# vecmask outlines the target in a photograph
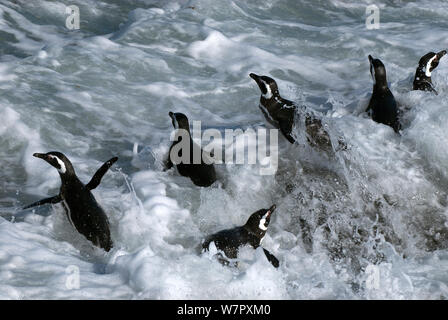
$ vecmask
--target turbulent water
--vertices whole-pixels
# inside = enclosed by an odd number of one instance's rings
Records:
[[[146,0],[100,1],[0,0],[0,299],[326,299],[447,299],[448,293],[448,132],[448,58],[444,57],[432,76],[438,95],[410,90],[419,58],[430,51],[448,50],[448,3],[444,0],[398,1],[375,1],[380,9],[380,29],[365,28],[367,0],[165,1]],[[174,170],[163,171],[162,162],[168,151],[172,126],[168,111],[185,113],[192,120],[201,120],[203,128],[258,128],[266,125],[258,106],[260,91],[248,74],[252,72],[276,78],[282,96],[315,110],[327,127],[334,145],[340,140],[347,146],[326,153],[309,146],[304,137],[293,147],[280,136],[279,167],[275,175],[259,175],[259,165],[217,165],[220,182],[208,188],[200,188]],[[33,156],[33,152],[61,151],[71,159],[80,179],[86,183],[101,164],[115,155],[120,158],[93,193],[107,213],[115,246],[109,253],[95,248],[72,228],[59,204],[22,211],[24,205],[58,193],[60,180],[56,170]],[[239,268],[224,267],[209,254],[198,254],[197,247],[207,234],[243,224],[251,213],[276,203],[277,208],[263,243],[281,262],[277,270],[270,265],[260,250],[243,249]],[[368,54],[384,61],[391,89],[403,113],[403,129],[400,137],[391,128],[374,122],[364,112],[372,90]],[[80,30],[69,30],[66,25],[66,5],[79,6]],[[79,274],[79,287],[73,279]],[[304,130],[297,126],[297,136]]]

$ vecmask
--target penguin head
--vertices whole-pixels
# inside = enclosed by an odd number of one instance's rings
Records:
[[[433,70],[437,67],[440,61],[440,60],[447,52],[448,51],[444,50],[437,53],[431,52],[428,53],[422,57],[421,58],[419,62],[419,66],[418,68],[424,72],[426,77],[431,77],[431,74]]]
[[[188,131],[189,131],[189,122],[187,116],[182,113],[177,113],[169,112],[169,115],[172,120],[173,127],[176,129],[184,129]]]
[[[257,211],[251,215],[245,225],[245,228],[251,233],[256,235],[261,240],[264,236],[267,230],[272,214],[276,208],[275,204],[268,209],[262,209]]]
[[[63,154],[59,152],[53,151],[45,154],[39,153],[34,153],[33,156],[44,160],[57,169],[61,176],[65,176],[74,175],[75,173],[74,169],[69,159]]]
[[[279,93],[277,84],[275,80],[267,76],[260,76],[253,73],[250,73],[250,77],[255,80],[259,87],[261,91],[263,97],[268,100],[275,96],[279,96]]]
[[[386,72],[385,66],[384,65],[381,60],[373,58],[370,54],[368,57],[370,64],[370,71],[372,78],[374,82],[374,86],[376,86],[383,87],[383,86],[387,87]]]

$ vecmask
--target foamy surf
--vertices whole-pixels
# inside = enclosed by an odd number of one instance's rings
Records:
[[[337,0],[319,3],[304,0],[254,1],[124,1],[112,4],[100,1],[77,1],[81,17],[80,30],[68,30],[65,24],[68,1],[0,1],[1,31],[0,58],[0,184],[0,299],[420,299],[443,299],[448,297],[447,143],[448,57],[433,73],[433,82],[440,95],[409,91],[419,58],[430,50],[445,50],[448,8],[443,0],[380,4],[381,24],[379,31],[365,28],[365,10],[370,1]],[[251,72],[268,75],[276,79],[283,97],[313,108],[328,126],[333,142],[342,137],[348,148],[332,153],[320,153],[304,144],[294,147],[280,141],[278,172],[270,176],[259,175],[259,165],[218,165],[221,182],[209,188],[199,188],[173,170],[163,171],[162,163],[168,152],[172,127],[168,111],[185,113],[191,119],[202,121],[203,128],[257,128],[265,124],[258,106],[260,91],[249,76]],[[120,158],[93,194],[109,217],[115,248],[107,254],[94,248],[70,226],[61,208],[47,206],[23,212],[22,206],[58,192],[60,180],[56,171],[32,157],[33,152],[61,151],[72,159],[79,178],[86,183],[104,160],[116,155]],[[196,251],[205,235],[243,224],[250,213],[274,204],[278,205],[263,243],[280,261],[280,267],[274,270],[260,250],[242,250],[242,268],[226,268],[210,256]],[[367,55],[379,56],[386,66],[389,83],[399,105],[407,110],[401,138],[363,114],[372,89]],[[244,148],[240,140],[235,140],[235,147]]]

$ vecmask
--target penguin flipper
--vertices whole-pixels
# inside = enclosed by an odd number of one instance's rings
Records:
[[[62,199],[60,195],[59,195],[52,197],[43,199],[41,200],[24,207],[23,210],[28,209],[32,207],[38,206],[49,203],[54,204],[58,203],[58,202],[62,201]]]
[[[280,126],[280,130],[283,134],[286,139],[292,144],[296,143],[295,142],[295,139],[293,138],[291,134],[292,132],[292,127],[293,121],[289,121],[287,122],[283,121],[279,123]]]
[[[90,181],[86,186],[89,190],[93,190],[94,189],[100,184],[101,180],[104,175],[109,169],[118,159],[118,157],[114,157],[106,162],[99,168]]]
[[[427,92],[428,91],[432,92],[436,95],[438,95],[438,93],[434,88],[432,85],[433,84],[429,84]]]
[[[267,250],[263,248],[263,250],[269,262],[276,268],[280,267],[279,266],[279,260],[272,254]]]
[[[418,90],[431,92],[435,94],[436,95],[438,95],[438,93],[433,86],[432,82],[431,82],[424,80],[423,81],[417,82],[414,81],[413,90]]]

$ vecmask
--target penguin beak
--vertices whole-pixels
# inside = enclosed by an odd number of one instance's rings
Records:
[[[250,73],[249,76],[256,81],[258,81],[259,76],[253,73]]]
[[[260,76],[253,73],[250,73],[249,76],[256,82],[259,87],[260,91],[261,89],[262,94],[266,94],[267,92],[266,85],[262,79],[261,80]]]
[[[274,205],[273,205],[268,209],[267,213],[267,217],[270,217],[273,212],[275,211],[276,207],[275,203]]]
[[[33,156],[44,160],[48,162],[49,160],[49,158],[47,154],[38,153],[34,153]]]
[[[439,51],[441,52],[437,53],[437,60],[440,60],[445,54],[446,56],[447,51],[446,50],[442,50],[444,51]]]
[[[54,161],[49,155],[40,153],[34,153],[33,156],[44,160],[45,161],[49,164],[57,169],[61,169],[56,166],[55,165]]]
[[[250,73],[249,75],[252,79],[256,81],[256,82],[260,87],[261,89],[261,85],[260,76],[257,75],[253,73]]]
[[[65,174],[67,170],[67,168],[63,161],[59,158],[55,156],[50,154],[34,153],[33,156],[44,160],[48,163],[53,167],[57,169],[61,174]]]

